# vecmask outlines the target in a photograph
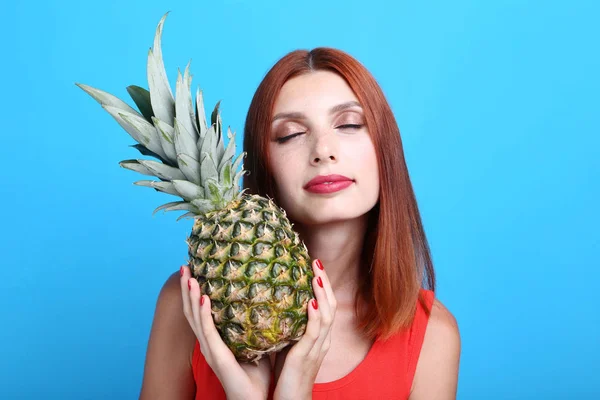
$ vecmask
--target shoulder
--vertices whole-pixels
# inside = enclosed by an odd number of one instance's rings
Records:
[[[454,316],[438,299],[434,299],[427,325],[413,381],[410,400],[427,399],[454,399],[456,394],[461,346],[460,335],[457,321]]]
[[[179,271],[172,274],[167,278],[160,291],[158,296],[152,329],[153,333],[157,330],[165,331],[162,336],[173,336],[184,340],[190,349],[190,357],[194,346],[196,337],[183,312],[183,304],[182,289]]]
[[[188,398],[196,391],[192,373],[191,360],[196,338],[183,312],[183,302],[179,272],[175,272],[167,278],[160,291],[158,297],[148,343],[140,399],[160,397],[165,398]]]
[[[162,321],[168,321],[170,324],[177,323],[170,328],[176,330],[182,330],[186,331],[191,329],[183,313],[183,302],[181,285],[179,272],[177,271],[168,276],[160,290],[157,298],[154,319],[154,324],[160,323]]]
[[[432,340],[442,341],[446,344],[459,344],[459,332],[457,320],[451,312],[436,298],[433,302],[432,308],[425,337],[425,343],[427,342],[428,334],[429,332],[429,339]]]
[[[182,299],[181,292],[180,275],[178,271],[168,276],[161,289],[158,298],[157,302],[157,306],[163,306],[160,308],[169,308],[182,307]]]

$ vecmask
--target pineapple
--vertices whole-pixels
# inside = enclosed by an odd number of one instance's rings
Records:
[[[213,320],[220,336],[240,362],[255,362],[271,352],[275,352],[300,339],[306,330],[308,301],[314,296],[312,285],[313,273],[308,252],[283,210],[269,198],[247,194],[237,183],[245,173],[242,163],[245,152],[236,157],[235,133],[227,129],[228,145],[224,144],[218,101],[212,112],[209,127],[205,117],[202,91],[197,89],[195,109],[192,102],[189,62],[183,74],[178,70],[174,99],[164,68],[161,49],[162,28],[168,12],[161,19],[156,30],[153,47],[149,50],[147,68],[149,90],[133,85],[126,88],[140,112],[111,94],[83,84],[76,84],[97,101],[138,144],[133,145],[141,154],[155,159],[130,159],[119,162],[122,167],[159,180],[137,180],[136,185],[147,187],[182,198],[158,207],[153,211],[187,211],[177,219],[193,218],[193,225],[187,240],[188,262],[194,278],[198,280],[202,294],[210,296]]]

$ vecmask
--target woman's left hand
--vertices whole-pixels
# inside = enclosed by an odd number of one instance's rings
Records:
[[[299,341],[277,353],[274,372],[276,385],[274,393],[274,400],[301,399],[311,399],[314,382],[323,360],[330,346],[331,338],[331,329],[335,314],[337,305],[330,283],[320,261],[316,259],[312,264],[314,275],[312,284],[316,299],[310,300],[308,304],[308,321],[305,333]]]

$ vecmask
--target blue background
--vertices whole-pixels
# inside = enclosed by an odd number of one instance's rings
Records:
[[[0,324],[0,399],[129,399],[138,397],[148,336],[157,295],[166,278],[185,261],[189,220],[174,222],[178,213],[150,215],[154,208],[174,198],[131,183],[142,176],[118,167],[119,160],[138,157],[132,140],[100,106],[73,83],[84,82],[131,102],[124,87],[133,83],[146,87],[146,59],[158,20],[169,10],[163,37],[163,52],[169,78],[174,85],[177,70],[192,60],[193,88],[203,88],[207,110],[221,99],[223,122],[237,132],[240,149],[245,115],[254,91],[267,70],[289,50],[322,46],[338,47],[357,57],[378,79],[400,124],[407,160],[436,265],[440,298],[458,319],[463,340],[458,399],[599,399],[600,321],[598,285],[600,140],[599,131],[599,3],[591,1],[326,1],[302,1],[283,6],[279,1],[106,1],[98,2],[9,2],[3,6],[2,41],[1,215]]]

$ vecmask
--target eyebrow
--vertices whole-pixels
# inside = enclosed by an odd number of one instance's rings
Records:
[[[297,119],[301,119],[303,120],[307,118],[303,113],[299,112],[291,112],[289,113],[280,113],[276,114],[272,120],[272,123],[280,119],[288,118]],[[329,110],[329,114],[333,114],[355,106],[361,107],[360,103],[356,101],[351,101],[344,103],[340,104],[333,107]]]

